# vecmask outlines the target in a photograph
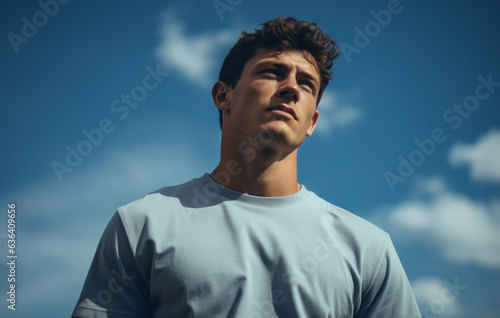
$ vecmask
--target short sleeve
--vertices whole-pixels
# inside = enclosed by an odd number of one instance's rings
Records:
[[[101,238],[89,270],[81,295],[71,317],[93,317],[97,318],[112,317],[148,317],[150,312],[149,299],[149,287],[139,270],[119,213],[115,213],[106,228]]]
[[[399,318],[403,317],[412,318],[422,318],[410,285],[402,265],[391,240],[387,236],[387,246],[383,255],[379,263],[374,268],[375,270],[367,277],[373,277],[364,284],[362,293],[362,302],[356,318],[374,317],[387,318]]]

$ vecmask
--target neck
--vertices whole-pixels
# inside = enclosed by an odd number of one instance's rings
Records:
[[[297,193],[301,187],[297,181],[297,148],[292,150],[288,149],[278,149],[269,147],[265,147],[250,138],[245,141],[232,142],[223,138],[221,145],[221,159],[219,164],[210,175],[215,181],[223,186],[235,191],[258,196],[271,197],[287,196]]]

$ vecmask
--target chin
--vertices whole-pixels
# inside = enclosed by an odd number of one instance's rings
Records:
[[[261,144],[266,147],[278,149],[276,148],[294,148],[298,147],[293,137],[291,139],[290,132],[286,129],[276,129],[276,127],[267,127],[262,129],[258,133],[258,139]]]

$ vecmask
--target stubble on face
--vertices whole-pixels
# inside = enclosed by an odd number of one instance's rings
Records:
[[[272,138],[258,139],[262,149],[284,148],[295,149],[302,143],[315,115],[316,108],[317,92],[319,88],[319,72],[314,60],[308,52],[296,51],[284,51],[259,49],[254,57],[248,61],[244,68],[239,82],[234,90],[232,116],[232,124],[234,131],[243,135],[273,136]],[[294,108],[298,119],[285,118],[267,111],[266,107],[282,104]],[[313,79],[314,92],[308,87],[303,84],[309,75]],[[291,85],[283,84],[288,81]],[[294,87],[295,91],[290,87]]]

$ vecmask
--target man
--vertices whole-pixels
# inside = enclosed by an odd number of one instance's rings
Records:
[[[321,199],[297,182],[297,150],[307,136],[312,135],[319,114],[316,108],[329,81],[332,62],[340,53],[335,42],[316,25],[290,18],[277,18],[266,23],[254,33],[242,32],[242,36],[225,59],[219,78],[212,91],[214,104],[219,110],[222,133],[220,162],[214,171],[181,185],[164,188],[118,209],[102,236],[73,317],[395,317],[399,318],[420,317],[408,280],[388,235],[370,223]]]

